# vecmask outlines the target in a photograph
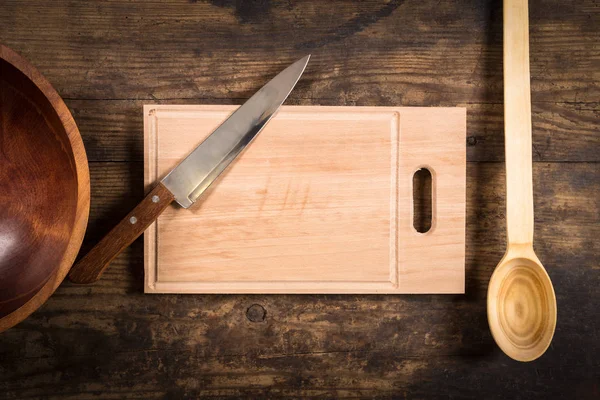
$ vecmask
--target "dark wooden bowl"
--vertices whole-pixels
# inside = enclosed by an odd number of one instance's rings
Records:
[[[6,47],[0,44],[0,331],[7,329],[25,318],[46,301],[66,276],[77,254],[83,239],[89,213],[90,193],[87,159],[79,132],[68,109],[58,94],[44,77],[24,59]]]

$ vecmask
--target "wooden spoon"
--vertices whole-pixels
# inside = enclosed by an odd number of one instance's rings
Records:
[[[507,251],[493,273],[488,287],[487,302],[488,321],[495,341],[508,356],[519,361],[531,361],[541,356],[550,344],[556,327],[556,298],[550,278],[533,250],[533,228],[532,149],[528,25],[528,0],[504,0],[504,94],[507,222]]]

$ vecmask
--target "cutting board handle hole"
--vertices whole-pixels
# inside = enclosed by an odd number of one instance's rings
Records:
[[[413,178],[413,226],[418,233],[426,233],[431,229],[432,223],[432,175],[428,168],[421,168],[414,173]]]

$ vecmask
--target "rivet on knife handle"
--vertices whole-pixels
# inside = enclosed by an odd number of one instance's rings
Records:
[[[76,283],[92,283],[99,279],[101,275],[115,257],[119,254],[146,230],[170,204],[174,199],[174,195],[160,182],[143,200],[86,255],[73,266],[69,274],[70,280]]]

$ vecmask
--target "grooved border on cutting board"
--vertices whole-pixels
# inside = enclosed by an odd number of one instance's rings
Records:
[[[390,130],[389,169],[389,223],[388,274],[385,280],[343,280],[343,276],[336,280],[301,279],[291,280],[199,280],[189,279],[197,270],[180,268],[181,278],[173,279],[170,272],[161,280],[161,266],[160,241],[173,240],[159,235],[158,223],[169,222],[169,215],[161,217],[145,234],[145,291],[149,293],[463,293],[464,286],[465,166],[466,111],[462,108],[342,107],[284,106],[259,137],[263,136],[276,121],[329,121],[331,128],[327,134],[335,134],[336,126],[348,121],[384,120]],[[236,106],[193,106],[145,105],[144,110],[145,140],[145,184],[149,187],[162,177],[159,165],[160,136],[159,122],[181,123],[186,118],[213,118],[216,125],[237,108]],[[429,167],[433,178],[433,217],[431,230],[424,234],[417,233],[412,226],[412,205],[399,216],[400,197],[406,198],[406,184],[398,185],[399,176],[411,178],[408,187],[412,201],[412,174],[421,167]],[[446,221],[447,197],[454,197],[453,215],[455,228],[449,243],[437,231],[440,208],[442,221]],[[419,238],[430,252],[421,252],[419,257],[399,253],[401,248],[415,250],[399,239],[407,237],[406,221],[410,221],[409,242]],[[439,193],[436,177],[440,172],[451,177],[455,194],[438,199]],[[194,147],[187,143],[174,163]],[[173,215],[185,216],[195,205],[189,210],[177,210]],[[419,270],[414,261],[423,262],[425,267]],[[198,134],[198,144],[209,131]],[[254,276],[265,276],[259,267]],[[440,265],[428,267],[432,260]],[[259,144],[258,138],[248,151]],[[218,178],[215,191],[220,187]],[[398,223],[403,223],[400,233]],[[446,187],[442,193],[449,193]],[[436,157],[431,157],[432,150]]]

